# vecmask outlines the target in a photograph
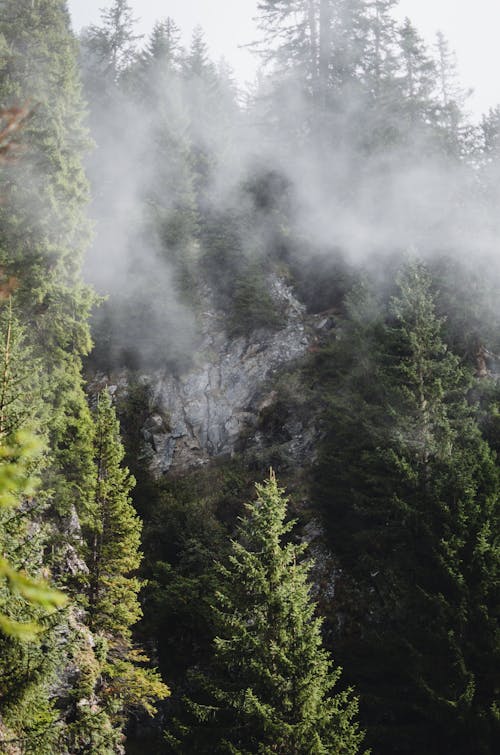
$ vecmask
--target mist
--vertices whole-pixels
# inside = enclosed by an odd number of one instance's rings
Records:
[[[132,38],[110,68],[96,42],[96,28],[82,32],[83,76],[91,106],[90,125],[96,145],[87,165],[93,191],[94,242],[85,267],[86,277],[108,300],[96,315],[98,349],[114,364],[187,366],[201,341],[200,312],[213,308],[228,314],[228,332],[240,332],[230,324],[235,292],[243,277],[258,272],[260,284],[288,266],[287,279],[311,309],[339,305],[339,266],[349,279],[362,273],[386,286],[409,251],[435,265],[443,258],[465,270],[487,269],[488,281],[498,280],[498,231],[494,137],[486,145],[486,128],[468,121],[465,98],[454,69],[444,74],[445,60],[438,61],[412,28],[405,30],[414,47],[407,45],[402,27],[390,15],[384,20],[391,35],[382,62],[387,70],[377,84],[366,61],[371,61],[373,39],[369,36],[353,50],[347,40],[359,21],[343,7],[332,21],[333,60],[343,55],[344,76],[321,81],[321,68],[307,71],[274,42],[251,92],[239,90],[228,63],[212,61],[201,30],[196,30],[190,50],[183,50],[173,21],[159,23],[141,50]],[[321,295],[309,281],[320,278]],[[315,50],[301,50],[306,60]],[[380,97],[374,97],[374,87],[382,87]],[[408,76],[415,66],[415,81]]]

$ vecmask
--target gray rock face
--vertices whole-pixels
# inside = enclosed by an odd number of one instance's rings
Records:
[[[159,476],[171,470],[188,468],[206,463],[213,456],[232,455],[240,438],[256,430],[260,409],[275,400],[271,384],[273,374],[305,353],[312,340],[311,330],[306,321],[303,308],[283,281],[277,278],[271,281],[272,293],[287,313],[286,326],[278,331],[262,329],[254,332],[248,337],[230,339],[225,332],[223,316],[212,312],[204,314],[203,343],[195,358],[196,366],[179,378],[161,370],[141,378],[149,387],[154,410],[143,428],[143,437],[148,450],[152,472]]]

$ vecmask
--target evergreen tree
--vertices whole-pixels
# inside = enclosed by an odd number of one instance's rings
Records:
[[[364,7],[364,23],[365,39],[363,47],[363,71],[364,83],[374,100],[382,104],[392,90],[392,85],[397,69],[397,25],[391,11],[398,5],[398,0],[366,0]]]
[[[360,72],[362,71],[366,42],[366,9],[363,0],[336,0],[332,4],[332,29],[330,37],[329,54],[328,67],[328,72],[333,88],[351,98],[355,97],[359,89]]]
[[[481,127],[483,135],[483,147],[484,151],[490,160],[499,158],[500,152],[500,106],[496,106],[495,108],[491,108],[489,112],[483,116]]]
[[[363,94],[357,113],[360,124],[357,128],[360,132],[359,142],[361,147],[369,153],[382,153],[401,142],[401,93],[398,86],[399,52],[398,26],[392,10],[398,5],[398,0],[366,0],[362,5],[360,13],[361,41],[361,57],[359,72]]]
[[[203,30],[199,25],[194,30],[192,35],[190,47],[183,64],[184,75],[189,79],[206,79],[213,76],[214,68],[208,53],[208,48]]]
[[[262,53],[264,60],[275,62],[278,74],[273,99],[277,100],[277,111],[273,116],[279,119],[281,137],[284,129],[290,129],[290,119],[295,125],[295,135],[307,133],[316,147],[320,141],[319,160],[323,162],[325,145],[329,143],[348,149],[355,145],[371,151],[397,138],[397,111],[400,95],[397,89],[398,57],[398,41],[397,24],[391,13],[398,0],[300,0],[296,2],[265,0],[259,4],[259,27],[263,33],[262,50],[257,43],[254,48]],[[280,117],[280,109],[286,109],[286,118]]]
[[[177,74],[169,74],[168,86],[154,92],[155,101],[150,105],[155,115],[151,131],[151,138],[158,158],[145,191],[151,237],[160,241],[159,253],[169,266],[169,273],[174,272],[177,290],[187,292],[192,290],[194,269],[197,255],[198,213],[195,188],[195,173],[192,156],[191,127],[192,119],[189,113],[189,106],[185,100],[182,81]]]
[[[120,728],[125,723],[124,713],[135,707],[141,707],[151,714],[155,712],[154,701],[168,696],[169,692],[154,671],[140,667],[149,659],[133,646],[131,629],[142,615],[138,598],[141,583],[135,574],[141,562],[140,546],[141,523],[132,506],[130,495],[134,482],[127,469],[122,466],[124,451],[119,434],[119,427],[109,394],[103,391],[98,398],[94,447],[97,478],[93,511],[93,526],[89,533],[89,552],[88,610],[90,629],[104,641],[105,658],[101,667],[104,679],[101,695],[104,706],[110,713],[113,722]]]
[[[15,313],[10,302],[2,310],[1,407],[2,503],[9,497],[11,509],[1,512],[2,563],[2,627],[0,655],[2,751],[48,753],[61,752],[59,735],[65,727],[66,699],[56,699],[64,666],[72,654],[72,631],[69,627],[73,607],[53,612],[67,601],[43,582],[55,575],[60,584],[64,554],[74,546],[68,533],[55,535],[54,508],[64,511],[85,499],[85,448],[79,443],[85,436],[85,419],[90,419],[81,385],[80,358],[90,345],[86,319],[91,297],[79,280],[79,260],[88,233],[80,212],[87,193],[79,158],[87,140],[81,124],[82,114],[74,43],[64,2],[1,2],[0,28],[0,89],[3,102],[10,103],[11,125],[30,110],[17,103],[30,101],[37,104],[18,139],[25,148],[2,170],[2,200],[0,210],[0,252],[2,264],[2,300],[6,289],[17,290]],[[51,445],[51,453],[33,455],[33,431]],[[45,485],[34,490],[28,479],[41,476]],[[80,665],[75,670],[75,682],[82,670]]]
[[[148,117],[154,120],[157,107],[160,103],[173,102],[179,98],[179,76],[183,54],[183,50],[180,43],[180,30],[171,17],[161,21],[156,22],[149,36],[142,52],[127,70],[127,89],[134,101],[147,109]],[[92,87],[89,87],[89,96],[92,101],[95,95]]]
[[[399,32],[399,39],[401,70],[399,78],[399,86],[404,102],[402,115],[408,119],[410,130],[419,124],[422,126],[435,118],[436,103],[433,98],[436,85],[436,70],[434,62],[427,53],[426,45],[408,18],[406,18]]]
[[[138,621],[140,611],[137,595],[141,585],[136,578],[128,575],[138,570],[141,559],[139,550],[141,531],[140,521],[134,513],[129,494],[135,483],[127,469],[120,467],[124,454],[119,438],[119,429],[109,394],[104,392],[99,395],[96,419],[96,432],[94,444],[97,481],[95,496],[95,529],[91,550],[90,563],[89,614],[92,627],[129,639],[129,627]]]
[[[438,32],[435,43],[437,75],[439,111],[439,121],[445,131],[448,147],[456,153],[460,151],[461,141],[464,134],[465,122],[464,107],[470,92],[466,91],[459,83],[456,55],[450,48],[448,41],[442,32]]]
[[[181,36],[180,29],[172,18],[168,17],[163,21],[156,22],[147,41],[145,48],[140,58],[139,67],[143,74],[141,78],[142,84],[149,87],[162,96],[168,96],[166,88],[168,75],[179,70],[183,56],[183,49],[180,42]]]
[[[309,123],[303,124],[303,113],[297,128],[318,131],[319,122],[324,123],[326,106],[329,99],[332,76],[332,61],[334,53],[341,49],[340,35],[334,33],[336,11],[343,3],[336,0],[264,0],[258,3],[258,27],[264,37],[252,46],[261,56],[265,63],[272,63],[274,99],[284,97],[289,108],[294,96],[303,102],[307,102],[313,107]]]
[[[442,321],[436,316],[430,278],[422,264],[411,264],[399,279],[399,293],[391,303],[388,323],[383,327],[374,320],[367,331],[378,346],[374,351],[366,340],[358,346],[371,356],[364,382],[340,386],[320,473],[321,485],[318,491],[329,524],[333,551],[339,558],[351,598],[339,651],[346,662],[360,662],[353,675],[363,694],[370,721],[373,740],[387,752],[493,752],[497,731],[495,683],[489,670],[499,662],[496,635],[498,552],[494,534],[498,519],[498,475],[491,452],[481,436],[472,407],[466,402],[470,379],[457,358],[449,352],[441,337]]]
[[[47,410],[42,401],[42,366],[40,357],[35,357],[32,348],[28,345],[26,333],[16,317],[12,296],[0,306],[0,442],[7,442],[19,430],[39,432],[43,423],[43,416]]]
[[[88,190],[82,167],[82,154],[88,146],[88,137],[82,124],[83,110],[76,56],[76,43],[71,33],[66,5],[62,0],[13,1],[5,0],[1,4],[0,33],[8,43],[0,61],[0,95],[5,102],[33,101],[37,106],[22,135],[25,154],[17,163],[4,168],[4,195],[0,210],[0,263],[6,276],[13,276],[19,281],[16,296],[20,320],[25,325],[34,357],[42,359],[47,375],[45,398],[51,409],[48,427],[54,462],[47,471],[59,510],[68,513],[74,502],[84,508],[90,465],[90,421],[81,379],[81,359],[91,347],[87,318],[94,297],[80,279],[81,257],[89,236],[88,225],[83,213]]]
[[[486,208],[485,219],[490,231],[492,238],[496,238],[499,230],[498,209],[500,202],[499,178],[500,174],[500,106],[497,106],[484,115],[481,122],[475,158],[480,170],[480,183],[482,204]]]
[[[202,27],[196,27],[193,32],[190,47],[182,62],[182,75],[184,80],[183,99],[189,118],[190,161],[193,175],[197,206],[200,211],[209,203],[208,192],[218,155],[217,150],[221,140],[218,120],[220,116],[218,84],[215,66],[210,58]]]
[[[101,26],[93,25],[86,30],[84,37],[86,46],[98,65],[102,75],[115,81],[128,69],[137,56],[137,43],[143,36],[135,34],[134,29],[137,19],[133,18],[131,5],[125,0],[113,0],[110,7],[101,11]]]
[[[331,694],[340,674],[340,669],[332,669],[332,662],[322,646],[321,619],[316,617],[307,579],[310,565],[301,561],[305,547],[288,542],[294,522],[285,523],[287,501],[272,472],[270,480],[263,485],[257,485],[257,500],[248,506],[226,565],[220,567],[220,585],[214,610],[218,635],[215,641],[213,662],[205,675],[197,679],[202,693],[200,699],[185,701],[193,721],[181,728],[181,739],[170,733],[168,738],[174,749],[179,752],[286,753],[358,753],[363,736],[354,720],[358,704],[349,691]]]
[[[312,103],[319,91],[319,59],[318,0],[261,0],[257,5],[258,15],[256,19],[262,37],[251,46],[270,70],[270,76],[262,80],[263,90],[258,96],[258,102],[265,110],[265,119],[274,125],[277,139],[303,139],[308,137],[317,119],[317,113]],[[307,103],[311,107],[310,111],[303,106]]]
[[[262,41],[253,45],[254,49],[261,54],[265,62],[274,61],[278,75],[287,77],[291,76],[300,80],[303,94],[308,93],[320,107],[325,105],[328,90],[334,77],[339,74],[348,61],[353,65],[355,56],[352,55],[357,43],[355,18],[359,15],[362,0],[276,0],[262,0],[258,4],[258,25],[263,35]],[[346,55],[347,27],[351,33],[350,46],[350,55]]]
[[[262,56],[265,62],[274,61],[279,73],[292,70],[296,73],[301,70],[306,80],[314,79],[317,60],[317,4],[314,0],[259,0],[257,7],[258,13],[257,20],[259,29],[264,36],[260,42],[255,43],[254,47]]]
[[[32,357],[22,329],[14,316],[11,297],[2,304],[0,314],[0,641],[0,715],[4,726],[0,730],[0,750],[8,741],[21,742],[26,751],[36,751],[44,754],[53,752],[55,732],[48,733],[58,716],[49,691],[62,658],[56,642],[56,629],[60,620],[56,610],[62,608],[67,601],[64,595],[50,588],[47,580],[49,573],[43,558],[48,536],[41,516],[47,507],[47,496],[37,489],[39,482],[38,476],[47,460],[41,439],[32,434],[40,428],[43,415],[43,406],[40,396],[40,362]]]

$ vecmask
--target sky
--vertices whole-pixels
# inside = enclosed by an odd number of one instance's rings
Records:
[[[464,87],[475,89],[469,101],[469,111],[477,117],[500,102],[500,49],[498,33],[500,26],[500,2],[496,0],[476,0],[472,3],[465,0],[401,0],[397,13],[400,18],[409,17],[431,45],[438,30],[443,32],[458,55],[459,69]],[[257,0],[128,0],[140,22],[138,26],[141,33],[148,34],[155,20],[171,15],[183,31],[187,42],[194,26],[200,24],[204,29],[213,57],[217,59],[223,56],[232,64],[241,83],[253,80],[257,64],[255,56],[242,46],[256,39],[257,33],[253,18],[256,14]],[[75,30],[79,30],[82,26],[99,22],[99,9],[110,5],[110,0],[68,0]]]

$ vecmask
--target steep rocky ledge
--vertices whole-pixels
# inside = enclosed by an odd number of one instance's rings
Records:
[[[285,313],[285,325],[279,330],[259,329],[246,336],[231,338],[226,334],[224,314],[211,309],[202,314],[202,342],[194,356],[193,367],[178,377],[165,370],[157,370],[140,376],[139,381],[148,388],[150,413],[142,429],[144,448],[152,473],[157,477],[171,471],[180,471],[207,463],[212,457],[232,455],[244,437],[257,444],[264,442],[259,427],[259,417],[280,398],[274,379],[308,350],[318,338],[318,332],[329,327],[328,318],[306,316],[304,308],[294,296],[292,291],[280,278],[273,278],[270,285],[273,297]],[[129,376],[124,372],[111,378],[111,391],[126,396]],[[290,444],[300,444],[302,428],[289,428]]]

